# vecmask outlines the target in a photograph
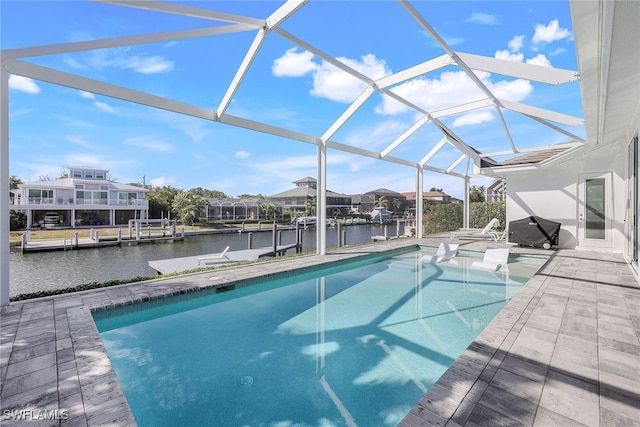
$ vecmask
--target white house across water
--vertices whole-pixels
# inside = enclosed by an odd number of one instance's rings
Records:
[[[18,190],[11,190],[9,209],[24,212],[27,216],[27,228],[64,226],[68,227],[100,225],[127,225],[130,219],[147,219],[149,206],[144,194],[149,190],[142,187],[112,181],[107,178],[108,170],[86,167],[70,167],[69,177],[18,185]]]

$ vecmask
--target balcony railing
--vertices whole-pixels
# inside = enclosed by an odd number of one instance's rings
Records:
[[[148,209],[148,199],[130,199],[126,200],[120,199],[109,200],[99,199],[88,199],[80,198],[75,200],[72,198],[50,198],[32,197],[27,199],[21,198],[10,198],[9,204],[14,206],[19,205],[45,205],[48,207],[61,207],[68,208],[81,206],[83,207],[87,207],[91,205],[96,206],[133,206]]]

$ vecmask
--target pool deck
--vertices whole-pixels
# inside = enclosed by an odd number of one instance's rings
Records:
[[[507,305],[399,424],[404,427],[437,425],[610,426],[640,426],[640,285],[621,255],[572,250],[549,251],[512,247],[511,253],[554,255]],[[136,425],[91,316],[92,311],[190,292],[239,280],[258,277],[417,244],[436,246],[448,237],[421,239],[399,239],[331,252],[326,256],[310,255],[213,270],[206,272],[13,303],[0,309],[0,425],[60,426]],[[462,249],[483,251],[488,245],[499,246],[495,242],[460,240]]]

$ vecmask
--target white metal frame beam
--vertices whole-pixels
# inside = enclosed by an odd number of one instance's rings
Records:
[[[397,138],[389,145],[381,151],[380,156],[383,158],[407,139],[427,123],[429,122],[429,118],[427,116],[423,116],[401,135]]]
[[[379,79],[376,82],[377,87],[381,89],[386,88],[421,75],[423,75],[441,68],[451,65],[455,65],[455,63],[448,54],[446,54],[441,56],[409,68]]]
[[[3,59],[13,59],[78,52],[99,49],[111,48],[151,43],[215,36],[239,32],[254,31],[255,27],[247,24],[228,24],[226,25],[196,29],[174,31],[140,35],[65,43],[3,50],[2,55]]]
[[[306,3],[304,1],[289,1],[284,4],[268,17],[264,24],[264,27],[258,31],[251,45],[247,51],[234,77],[216,110],[216,117],[218,118],[223,116],[231,101],[241,84],[255,58],[264,42],[268,32],[275,28]]]
[[[419,165],[423,167],[432,158],[448,141],[446,137],[443,137],[427,154],[420,160]]]
[[[10,198],[9,181],[9,106],[8,85],[9,73],[4,67],[0,67],[0,306],[4,306],[8,305],[10,301],[9,252],[10,231],[9,220],[9,202]]]
[[[264,20],[229,13],[214,11],[196,7],[161,1],[149,0],[141,1],[119,0],[93,0],[102,3],[109,4],[151,11],[174,14],[184,16],[217,21],[239,23],[243,23],[253,25],[256,29],[264,26]]]
[[[354,102],[352,102],[349,106],[343,113],[329,128],[320,138],[323,143],[329,140],[357,111],[375,92],[375,90],[372,86],[368,86],[358,97]]]
[[[37,65],[17,60],[8,60],[3,62],[6,70],[10,73],[38,80],[85,91],[131,102],[204,119],[212,120],[214,116],[214,111],[165,98],[84,77]]]
[[[584,146],[584,144],[579,142],[575,142],[573,143],[569,143],[552,145],[538,146],[536,147],[522,148],[518,150],[518,153],[529,153],[534,152],[545,151],[551,149],[564,148],[564,147],[573,149],[574,148]],[[482,153],[480,155],[481,158],[494,157],[503,156],[513,154],[511,150],[507,151],[503,151]]]
[[[569,126],[578,126],[584,124],[584,119],[577,117],[540,108],[512,101],[500,99],[500,103],[507,109],[529,116],[535,116],[541,119],[551,121]]]
[[[446,169],[447,173],[451,173],[460,163],[467,158],[466,154],[463,154],[457,159]]]
[[[250,66],[263,43],[267,34],[265,29],[260,29],[256,35],[251,45],[245,55],[242,62],[227,89],[216,111],[216,119],[223,116],[231,101],[241,84],[248,71]]]
[[[302,40],[290,33],[280,27],[273,29],[273,32],[312,53],[335,67],[360,80],[369,86],[375,86],[375,82],[371,79],[363,74],[331,56],[316,48],[310,44]]]
[[[491,107],[495,107],[495,104],[493,100],[489,98],[485,98],[480,100],[474,101],[464,104],[458,105],[440,110],[435,111],[431,113],[432,117],[436,118],[440,118],[462,113],[478,109],[488,108]]]
[[[460,52],[456,52],[457,56],[472,69],[494,73],[553,85],[559,85],[579,80],[579,75],[576,71],[555,68],[533,64],[523,63],[501,59],[482,56]]]

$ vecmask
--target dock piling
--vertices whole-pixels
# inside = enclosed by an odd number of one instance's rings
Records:
[[[272,241],[273,255],[274,257],[277,256],[277,224],[274,222],[272,226]]]

